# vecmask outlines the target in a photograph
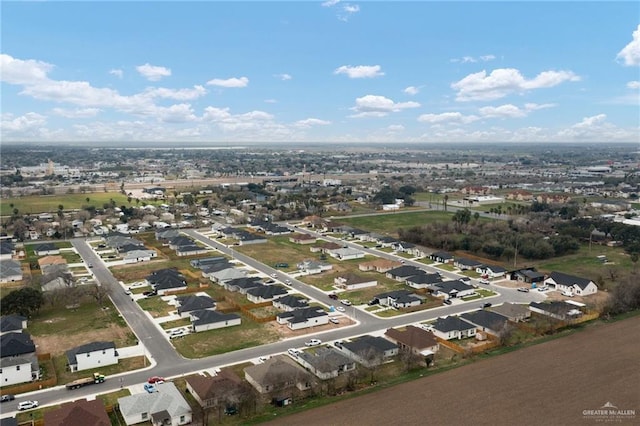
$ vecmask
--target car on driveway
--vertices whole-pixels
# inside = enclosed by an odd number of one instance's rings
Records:
[[[39,404],[38,401],[34,400],[28,400],[19,403],[17,409],[20,411],[27,410],[35,408],[37,408]]]
[[[340,323],[338,319],[334,317],[330,317],[332,318],[329,318],[329,322],[333,323],[334,324],[338,324]]]
[[[443,303],[447,305],[451,305],[452,303],[453,302],[449,299],[445,299],[444,298]]]
[[[144,385],[144,390],[148,392],[148,393],[152,393],[157,392],[157,389],[155,385],[154,384],[146,383]]]
[[[148,379],[148,383],[151,384],[164,383],[165,379],[163,377],[157,376],[153,376]]]
[[[480,279],[479,282],[480,284],[489,285],[490,283],[491,282],[487,279]]]
[[[173,339],[184,336],[188,333],[183,329],[175,329],[177,330],[172,330],[169,334],[169,338],[172,339]]]
[[[306,342],[305,345],[310,347],[312,346],[316,346],[322,344],[322,341],[319,339],[314,338]]]
[[[0,402],[7,402],[11,401],[15,399],[15,396],[11,394],[5,394],[0,397]]]

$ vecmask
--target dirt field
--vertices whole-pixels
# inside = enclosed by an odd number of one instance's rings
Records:
[[[32,336],[33,341],[37,345],[39,353],[49,353],[54,356],[61,355],[67,350],[72,348],[78,346],[95,341],[125,341],[129,332],[128,329],[119,326],[115,324],[109,324],[108,327],[96,330],[65,335],[63,340],[59,335],[37,336]]]
[[[482,361],[440,374],[298,414],[280,418],[268,424],[279,425],[428,425],[584,425],[604,423],[640,424],[640,316],[618,322],[594,327],[569,336]],[[609,402],[621,410],[635,410],[635,415],[621,418],[584,415],[584,410],[598,410]]]

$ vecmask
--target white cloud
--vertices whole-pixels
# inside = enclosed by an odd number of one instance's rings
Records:
[[[277,78],[278,78],[283,81],[287,81],[292,79],[292,77],[290,74],[284,73],[282,74],[277,74],[273,75]]]
[[[67,118],[88,118],[95,117],[101,110],[97,108],[68,109],[60,108],[53,108],[52,111],[55,115],[61,116]]]
[[[30,132],[37,129],[46,123],[46,117],[34,112],[30,112],[18,117],[14,117],[13,114],[8,113],[2,114],[1,125],[2,123],[2,131],[11,133]]]
[[[414,86],[408,86],[402,91],[405,93],[413,96],[419,93],[419,88]]]
[[[276,99],[268,99],[264,100],[265,103],[274,104],[278,102]]]
[[[479,118],[474,115],[464,115],[459,112],[444,112],[446,113],[434,114],[430,113],[428,114],[423,114],[418,117],[418,121],[433,124],[454,123],[458,123],[467,124],[478,120]]]
[[[456,58],[450,59],[450,62],[457,63],[469,63],[486,62],[494,60],[496,58],[495,55],[489,54],[488,55],[484,55],[477,57],[468,56],[464,56],[460,58]]]
[[[6,54],[0,54],[0,68],[2,71],[0,74],[1,81],[12,84],[35,84],[48,80],[47,73],[53,69],[53,65],[44,62],[33,60],[24,60],[16,59]]]
[[[554,104],[544,104],[526,103],[523,109],[511,104],[507,104],[496,107],[489,106],[480,108],[479,111],[480,115],[487,118],[518,118],[525,117],[532,111],[554,107]]]
[[[249,79],[246,77],[234,78],[224,79],[215,79],[209,80],[206,84],[220,87],[231,88],[242,88],[246,87],[249,83]]]
[[[340,12],[337,14],[337,18],[342,21],[344,22],[348,22],[352,15],[359,12],[360,11],[360,7],[358,5],[354,5],[346,3],[342,5],[342,7]]]
[[[197,99],[198,98],[205,95],[207,91],[204,87],[200,85],[196,85],[191,89],[180,89],[158,88],[149,88],[145,90],[144,94],[148,96],[153,97],[178,100],[181,101]]]
[[[633,90],[637,89],[640,89],[640,81],[631,81],[627,83],[626,87]]]
[[[123,70],[119,69],[111,69],[109,72],[110,75],[113,75],[119,78],[123,78]]]
[[[420,104],[416,102],[399,102],[397,103],[390,99],[383,96],[371,95],[367,95],[356,99],[356,105],[350,109],[357,113],[350,116],[355,118],[370,117],[382,117],[387,115],[391,112],[398,112],[404,109],[420,107]]]
[[[168,107],[156,107],[153,115],[160,121],[170,123],[177,123],[190,122],[198,120],[190,104],[176,104]]]
[[[339,3],[341,1],[339,0],[328,0],[320,4],[324,7],[331,7]]]
[[[331,121],[324,120],[315,118],[306,118],[308,119],[300,120],[295,122],[294,125],[298,127],[307,128],[316,125],[327,125],[331,124]]]
[[[386,130],[389,132],[395,132],[393,133],[400,132],[401,132],[405,130],[405,127],[402,125],[395,124],[397,125],[391,125],[387,126]]]
[[[384,75],[379,65],[370,66],[364,65],[354,66],[350,66],[343,65],[334,70],[334,74],[346,74],[350,78],[372,78],[382,76]]]
[[[493,100],[501,98],[513,93],[521,93],[529,90],[553,87],[566,81],[576,82],[580,80],[579,76],[570,71],[545,71],[537,75],[535,78],[528,80],[523,77],[519,70],[507,68],[509,69],[495,69],[488,76],[485,70],[477,73],[470,74],[462,79],[451,84],[451,88],[457,91],[456,100],[461,101],[488,100]]]
[[[145,78],[150,81],[158,81],[165,77],[171,76],[171,70],[167,68],[159,66],[154,66],[148,63],[136,67],[136,70]]]
[[[632,34],[632,41],[630,42],[617,54],[616,59],[621,62],[626,66],[636,66],[640,65],[640,23],[636,30]]]

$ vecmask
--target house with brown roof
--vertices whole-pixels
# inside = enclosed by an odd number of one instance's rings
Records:
[[[314,236],[309,234],[299,233],[294,233],[296,234],[292,234],[289,238],[289,241],[295,244],[311,244],[316,242],[317,240],[318,239]]]
[[[369,277],[362,276],[352,273],[346,273],[334,278],[334,282],[337,287],[343,289],[348,290],[352,290],[369,287],[376,286],[378,281]]]
[[[223,370],[214,377],[197,374],[186,377],[186,389],[203,408],[216,407],[222,405],[231,403],[239,399],[239,394],[245,393],[246,389],[244,388],[242,379],[233,372],[229,370]]]
[[[267,360],[263,363],[245,368],[245,379],[261,394],[266,394],[272,392],[280,392],[292,390],[294,388],[304,391],[311,388],[313,381],[313,377],[305,370],[289,357],[285,355],[277,355]]]
[[[324,241],[326,242],[321,242],[314,246],[310,247],[310,251],[314,253],[320,252],[321,253],[328,253],[329,251],[338,249],[342,248],[342,245],[332,242]]]
[[[438,352],[439,348],[438,340],[434,334],[421,328],[410,325],[403,328],[389,328],[385,333],[385,337],[392,342],[396,344],[402,349],[406,349],[417,355],[430,356]]]
[[[390,270],[401,266],[402,262],[385,259],[377,259],[371,261],[360,263],[358,266],[359,270],[366,272],[371,271],[375,271],[381,273],[385,273]]]
[[[103,401],[99,399],[89,401],[85,399],[79,400],[64,404],[59,408],[50,410],[44,412],[44,424],[48,426],[84,426],[88,425],[97,426],[110,426],[111,424]]]
[[[533,195],[531,192],[524,190],[515,190],[505,195],[507,196],[504,197],[509,200],[522,201],[530,201],[533,199]]]
[[[62,256],[58,255],[49,255],[38,259],[38,265],[41,270],[50,265],[65,265],[68,263],[67,262]]]

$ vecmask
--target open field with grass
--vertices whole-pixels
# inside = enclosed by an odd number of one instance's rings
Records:
[[[289,268],[278,268],[285,272],[292,272],[297,270],[296,264],[306,259],[319,259],[319,254],[310,252],[310,245],[301,245],[290,242],[288,236],[280,236],[267,239],[267,243],[243,246],[238,246],[234,249],[274,268],[276,263],[288,263]]]
[[[39,352],[50,353],[54,356],[63,353],[67,350],[77,346],[95,341],[114,341],[117,347],[127,346],[135,344],[135,337],[109,300],[105,300],[105,308],[101,309],[94,300],[85,300],[77,309],[67,309],[63,307],[50,308],[46,306],[41,309],[39,313],[29,320],[28,327],[34,341],[38,347]],[[65,336],[64,340],[59,338]]]
[[[98,372],[106,376],[106,381],[109,381],[109,375],[142,369],[147,364],[143,356],[132,357],[128,358],[121,358],[117,364],[72,373],[67,370],[67,360],[66,355],[60,355],[53,358],[55,368],[58,379],[58,385],[62,385],[78,379],[91,376],[94,372]],[[95,391],[99,391],[100,384],[96,384]]]
[[[3,216],[11,215],[14,209],[18,209],[19,213],[25,214],[56,213],[61,204],[65,210],[81,209],[92,206],[98,209],[102,209],[105,203],[110,203],[112,199],[118,206],[136,206],[135,200],[129,203],[126,196],[119,192],[106,192],[104,193],[71,194],[43,195],[20,197],[16,197],[4,199],[0,207],[0,214]],[[154,203],[147,201],[147,205]]]
[[[338,222],[347,224],[351,226],[373,232],[389,235],[397,235],[398,228],[408,228],[414,226],[420,226],[430,222],[439,221],[451,221],[452,213],[437,211],[419,211],[417,212],[402,212],[349,218],[343,218],[337,219]]]
[[[573,425],[598,423],[582,414],[584,410],[597,410],[609,401],[622,410],[636,410],[636,416],[620,423],[635,424],[640,403],[637,386],[640,381],[640,371],[637,367],[637,354],[640,350],[640,341],[628,338],[640,327],[640,315],[622,321],[587,326],[579,331],[570,331],[562,337],[501,355],[479,360],[463,366],[395,386],[383,387],[362,396],[336,398],[332,404],[288,416],[282,414],[303,408],[295,405],[277,412],[277,417],[266,424],[283,425],[324,425],[339,412],[339,424],[395,424],[398,420],[398,412],[402,412],[402,424],[412,424],[539,425],[554,424]],[[580,374],[576,374],[576,369],[561,367],[574,364],[576,352],[581,353]],[[568,398],[554,398],[549,395],[575,395]],[[492,392],[480,391],[483,386],[491,386]],[[380,410],[381,406],[395,407],[393,410]],[[531,389],[536,389],[537,396],[532,398]],[[415,403],[429,400],[428,405]],[[587,390],[575,394],[576,389]]]

